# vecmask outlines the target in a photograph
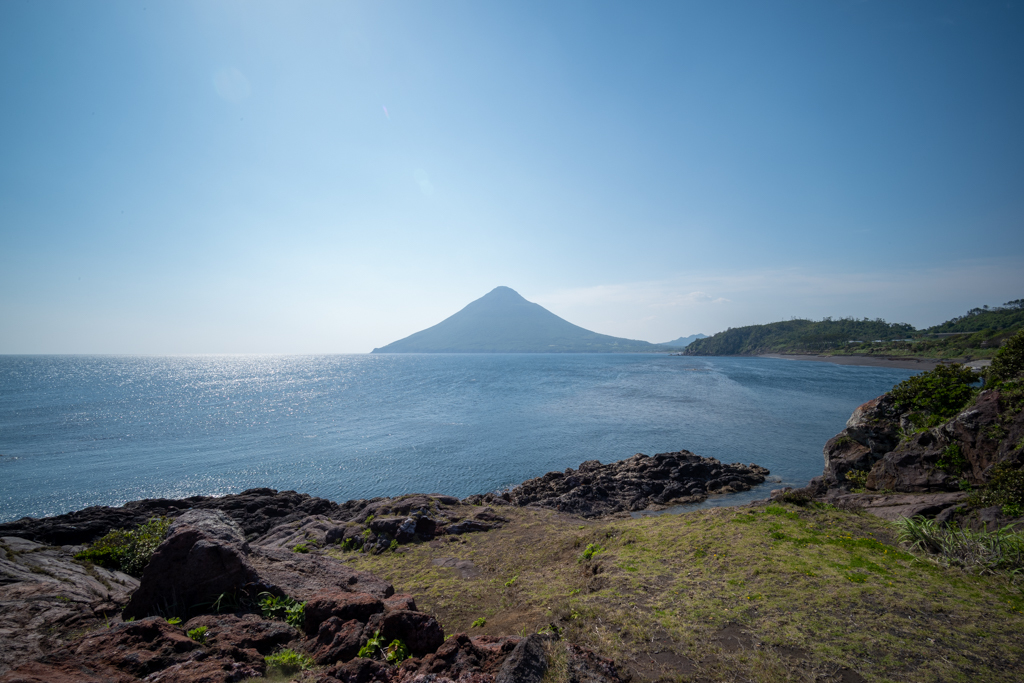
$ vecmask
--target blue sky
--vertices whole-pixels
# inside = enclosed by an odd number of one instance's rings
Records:
[[[927,326],[979,306],[1024,297],[1024,5],[1019,2],[493,2],[59,2],[6,0],[0,14],[0,353],[98,353],[365,352],[435,323],[498,285],[507,285],[573,322],[603,333],[652,341],[793,317],[868,316]]]

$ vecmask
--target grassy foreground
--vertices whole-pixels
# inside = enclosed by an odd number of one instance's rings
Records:
[[[636,680],[717,681],[1018,681],[1024,668],[1024,591],[1006,575],[982,576],[942,567],[897,548],[891,525],[872,516],[826,508],[758,504],[639,519],[583,520],[554,512],[503,507],[495,511],[510,520],[503,528],[414,546],[376,556],[335,551],[339,559],[392,580],[399,592],[413,593],[420,609],[435,613],[448,633],[501,634],[558,630],[564,638],[592,648],[612,658]],[[553,681],[565,679],[557,659],[547,678]]]

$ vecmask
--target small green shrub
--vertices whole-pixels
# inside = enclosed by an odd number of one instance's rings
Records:
[[[580,560],[580,562],[592,560],[591,559],[596,555],[606,550],[596,543],[589,543],[582,554]]]
[[[171,625],[177,625],[181,624],[182,620],[181,618],[177,617],[172,617],[167,619],[167,623]]]
[[[986,372],[986,385],[990,386],[1016,379],[1024,374],[1024,328],[1006,340],[993,359]]]
[[[116,529],[103,536],[86,549],[75,555],[76,559],[89,562],[111,569],[119,570],[136,577],[140,577],[152,555],[163,540],[172,522],[165,517],[155,517],[131,529]]]
[[[511,579],[504,583],[505,588],[506,587],[510,587],[514,585],[518,579],[519,574],[515,574]]]
[[[348,552],[357,549],[356,539],[351,537],[345,539],[341,544],[341,550],[344,552]]]
[[[895,406],[901,413],[914,412],[922,412],[941,417],[950,418],[957,414],[978,392],[974,386],[982,377],[972,369],[958,364],[938,365],[932,370],[909,378],[895,386],[891,392]]]
[[[1007,462],[996,465],[993,469],[991,479],[985,486],[972,492],[968,498],[968,503],[975,507],[1006,506],[1024,506],[1024,469],[1018,468]]]
[[[486,618],[480,617],[473,621],[470,628],[476,628],[485,626],[486,622]]]
[[[295,545],[292,549],[294,553],[308,553],[309,549],[305,543],[300,543]]]
[[[266,656],[264,659],[268,669],[274,669],[285,675],[292,675],[311,668],[315,665],[314,660],[307,655],[296,652],[290,649],[285,649],[278,653]]]
[[[954,443],[947,446],[943,451],[937,463],[938,467],[949,474],[962,474],[968,467],[969,463],[967,459],[963,454],[960,444]]]
[[[398,549],[399,545],[397,539],[393,539],[389,545],[389,550],[393,552],[394,551]]]
[[[301,628],[304,620],[304,610],[306,603],[301,603],[288,596],[279,597],[264,591],[258,595],[258,603],[264,618],[283,620],[290,625],[297,628]]]
[[[187,631],[187,636],[194,641],[202,645],[207,645],[207,637],[208,627],[204,626],[199,626]]]
[[[852,490],[857,491],[862,491],[866,489],[866,483],[868,472],[863,470],[850,470],[845,473],[845,479],[848,484],[850,484]]]

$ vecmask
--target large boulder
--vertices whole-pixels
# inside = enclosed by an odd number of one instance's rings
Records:
[[[190,510],[177,518],[168,531],[168,535],[153,555],[143,574],[139,588],[132,596],[124,611],[125,618],[138,618],[153,615],[184,616],[212,603],[223,595],[231,595],[244,586],[259,583],[259,576],[248,560],[250,550],[240,526],[222,512],[213,510]]]

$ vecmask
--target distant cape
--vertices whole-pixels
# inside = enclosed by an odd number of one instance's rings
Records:
[[[659,351],[663,346],[647,342],[614,337],[593,332],[568,322],[539,305],[528,301],[510,288],[501,286],[469,304],[461,310],[438,324],[380,348],[375,348],[372,353],[590,353]]]

